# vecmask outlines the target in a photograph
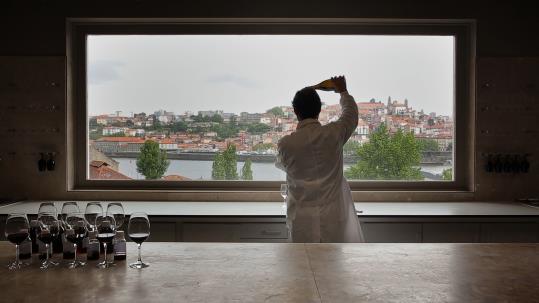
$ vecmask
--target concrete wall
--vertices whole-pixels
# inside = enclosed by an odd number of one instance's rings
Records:
[[[66,47],[65,17],[266,17],[367,18],[402,18],[457,19],[468,18],[477,20],[477,113],[475,129],[476,133],[476,155],[475,192],[470,194],[448,193],[399,193],[388,195],[377,193],[355,193],[355,199],[365,201],[390,199],[403,201],[476,200],[510,200],[522,197],[539,196],[539,166],[537,162],[539,128],[535,119],[539,113],[539,58],[539,22],[532,8],[510,3],[501,4],[485,1],[400,1],[396,0],[364,1],[279,1],[148,1],[140,0],[118,1],[86,1],[82,4],[77,1],[26,1],[0,1],[0,4],[0,134],[0,200],[31,199],[177,200],[181,199],[200,200],[234,200],[237,193],[212,193],[194,194],[144,192],[129,194],[120,191],[106,192],[67,192],[66,141],[65,64]],[[484,171],[485,155],[490,153],[509,153],[530,154],[531,169],[529,174],[489,173]],[[37,172],[39,152],[56,152],[57,170],[50,172]],[[279,194],[275,192],[245,196],[254,200],[280,199]]]

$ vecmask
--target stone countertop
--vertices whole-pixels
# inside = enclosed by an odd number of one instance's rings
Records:
[[[533,207],[515,202],[361,202],[355,204],[357,210],[363,212],[358,215],[365,217],[378,216],[465,216],[471,217],[486,216],[539,216],[539,208]],[[131,201],[123,203],[126,214],[141,211],[153,216],[281,216],[285,214],[281,202],[169,202],[147,201]],[[41,201],[24,201],[0,206],[0,216],[15,212],[20,212],[28,214],[36,214]],[[87,201],[78,201],[79,206],[83,212]],[[56,203],[57,209],[61,209],[62,201]],[[108,202],[103,202],[104,207]]]
[[[38,261],[34,255],[31,265],[19,271],[9,271],[5,266],[14,256],[14,246],[7,242],[0,242],[0,302],[253,302],[495,302],[531,302],[539,298],[539,244],[306,244],[284,243],[280,244],[226,243],[143,243],[142,248],[143,260],[151,266],[141,270],[128,268],[127,264],[136,260],[135,243],[128,243],[128,259],[109,269],[96,269],[94,261],[83,268],[69,270],[62,266],[45,271],[38,269]]]

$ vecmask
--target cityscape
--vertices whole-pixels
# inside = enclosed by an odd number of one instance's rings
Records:
[[[134,173],[134,163],[142,147],[148,139],[159,144],[159,149],[167,153],[167,158],[173,161],[194,161],[211,163],[216,154],[223,152],[229,145],[234,144],[239,163],[247,159],[261,165],[258,169],[272,169],[277,172],[263,179],[284,179],[284,175],[272,167],[277,151],[276,147],[279,139],[295,130],[298,122],[291,106],[277,106],[260,113],[231,113],[216,109],[203,111],[176,113],[162,109],[149,113],[135,113],[125,114],[119,111],[89,117],[89,149],[90,179],[144,179],[140,174]],[[408,100],[395,100],[389,97],[384,102],[373,99],[365,102],[357,102],[359,115],[358,126],[346,145],[357,147],[369,142],[369,135],[383,124],[388,128],[390,134],[400,130],[405,133],[411,133],[416,139],[431,141],[429,153],[423,153],[421,164],[446,167],[452,165],[453,127],[454,128],[452,116],[439,115],[414,109]],[[340,104],[328,105],[323,104],[319,119],[322,125],[335,121],[339,118],[341,111]],[[185,164],[183,172],[180,164],[180,171],[168,172],[162,179],[173,180],[212,179],[208,174],[190,175]],[[345,166],[356,161],[354,149],[344,147]],[[435,179],[440,172],[432,174]],[[252,173],[257,174],[255,166]]]

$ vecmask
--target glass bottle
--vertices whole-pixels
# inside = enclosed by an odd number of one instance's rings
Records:
[[[126,260],[126,241],[124,231],[117,231],[113,241],[114,245],[114,260]]]
[[[328,80],[325,80],[316,85],[312,86],[310,86],[314,89],[326,91],[335,91],[336,89],[336,88],[333,81],[330,79],[326,79]]]
[[[58,230],[57,237],[52,241],[53,253],[56,254],[63,253],[64,234],[64,230],[63,221],[61,221],[61,215],[58,215],[58,222],[59,222],[58,226]]]
[[[86,248],[87,252],[87,260],[99,260],[100,254],[100,244],[98,240],[97,239],[97,231],[90,231],[88,234],[88,243]]]
[[[69,242],[66,237],[68,235],[73,233],[73,229],[66,229],[62,236],[63,252],[63,259],[68,259],[70,260],[75,258],[75,249],[73,243]]]
[[[36,241],[38,246],[39,260],[43,261],[46,259],[47,255],[47,249],[45,243],[44,244],[41,240],[37,239]],[[50,247],[49,248],[50,250]],[[50,251],[49,252],[50,254]]]
[[[37,236],[37,232],[38,224],[39,224],[37,220],[31,220],[30,223],[30,235],[32,246],[32,253],[35,254],[39,252],[39,246]]]
[[[32,253],[32,241],[30,237],[29,237],[21,243],[19,247],[19,259],[24,260],[31,259]]]

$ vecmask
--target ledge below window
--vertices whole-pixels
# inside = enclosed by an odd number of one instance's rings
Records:
[[[354,204],[359,213],[360,217],[447,217],[455,216],[462,217],[507,216],[515,217],[526,216],[539,216],[539,208],[532,207],[527,205],[515,202],[403,202],[362,202]],[[251,216],[255,217],[260,216],[284,216],[285,212],[282,207],[282,202],[172,202],[122,201],[126,214],[137,212],[145,212],[152,216],[232,216],[236,217]],[[0,206],[0,216],[15,212],[30,214],[36,214],[41,201],[22,201]],[[82,212],[87,202],[79,201],[79,206]],[[55,202],[59,211],[63,202]]]

